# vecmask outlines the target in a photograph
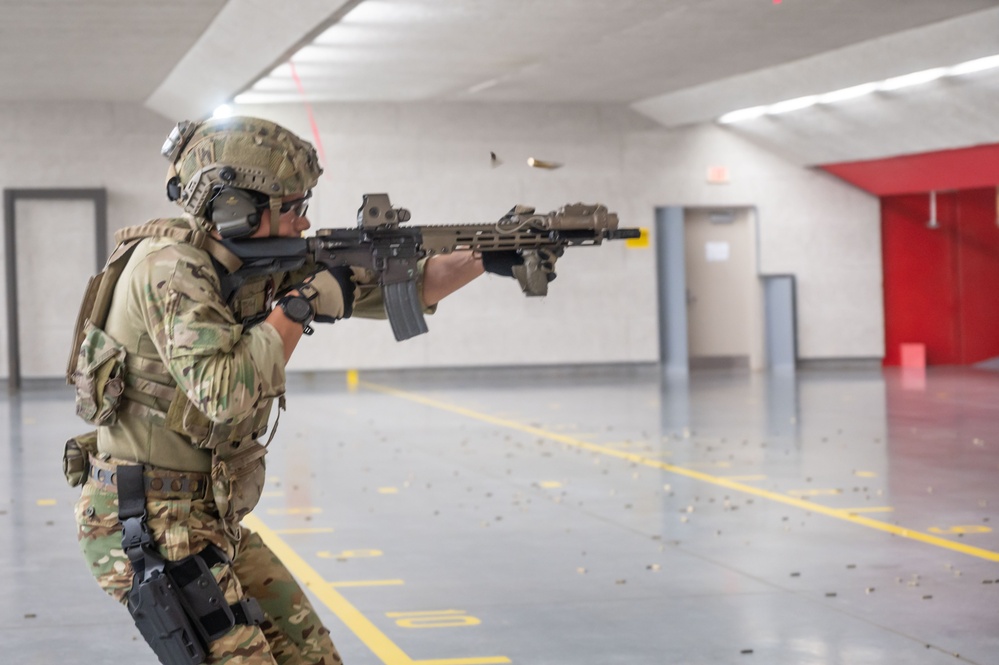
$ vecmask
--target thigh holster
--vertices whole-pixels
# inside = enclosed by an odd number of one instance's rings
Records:
[[[122,546],[133,567],[133,584],[128,596],[127,607],[141,633],[164,665],[199,665],[205,661],[209,644],[227,633],[237,624],[257,625],[263,622],[264,616],[258,602],[252,598],[244,598],[232,606],[226,602],[223,591],[211,571],[212,566],[230,562],[223,552],[211,544],[202,551],[175,562],[167,561],[159,555],[146,521],[143,469],[142,465],[119,465],[116,470],[119,502],[119,519],[123,525]]]

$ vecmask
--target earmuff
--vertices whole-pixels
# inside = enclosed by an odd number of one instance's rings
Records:
[[[177,201],[181,195],[181,182],[179,176],[173,175],[167,182],[166,187],[166,191],[168,199],[173,202]]]
[[[241,238],[251,235],[259,228],[261,219],[260,201],[261,195],[250,191],[226,186],[217,187],[207,207],[206,216],[214,225],[223,239]]]

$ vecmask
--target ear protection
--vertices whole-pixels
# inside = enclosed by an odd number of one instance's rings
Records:
[[[246,190],[225,186],[214,188],[217,190],[208,204],[206,217],[213,223],[223,239],[231,239],[245,237],[253,234],[259,227],[261,219],[260,203],[256,194]]]

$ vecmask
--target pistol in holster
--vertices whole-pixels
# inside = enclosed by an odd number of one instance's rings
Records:
[[[127,607],[137,627],[163,665],[199,665],[205,662],[210,644],[227,633],[237,624],[258,625],[264,621],[264,615],[256,599],[247,597],[232,605],[228,604],[222,590],[211,571],[213,566],[230,561],[214,544],[179,561],[167,561],[158,554],[146,522],[143,467],[138,465],[121,465],[116,468],[119,502],[119,518],[123,526],[122,544],[134,570],[133,584],[127,598]]]

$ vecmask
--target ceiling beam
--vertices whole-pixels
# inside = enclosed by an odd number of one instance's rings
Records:
[[[271,0],[230,0],[189,51],[145,102],[147,107],[174,121],[205,118],[219,105],[229,102],[235,95],[244,90],[344,16],[363,0],[296,0],[293,10]]]

